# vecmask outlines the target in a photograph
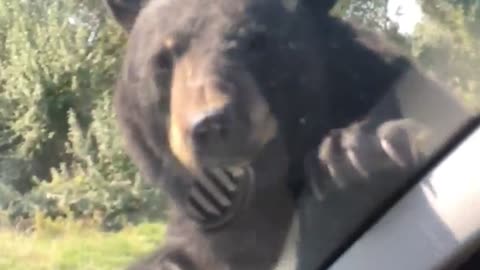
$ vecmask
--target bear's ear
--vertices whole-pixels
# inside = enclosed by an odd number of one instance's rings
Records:
[[[142,3],[146,0],[105,0],[105,3],[113,16],[118,23],[122,26],[122,28],[128,32],[130,31],[136,19],[136,18],[142,7]]]
[[[328,14],[335,4],[336,4],[337,0],[298,0],[306,9],[311,11],[314,14],[318,16],[319,15],[324,15]]]

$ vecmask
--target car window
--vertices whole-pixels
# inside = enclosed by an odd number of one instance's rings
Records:
[[[0,269],[127,269],[128,265],[136,269],[286,269],[309,270],[326,268],[372,222],[372,217],[390,201],[420,180],[416,177],[465,125],[480,115],[480,79],[477,66],[480,61],[480,6],[476,1],[356,0],[319,1],[303,0],[193,0],[175,1],[169,0],[41,1],[0,0],[0,250]]]
[[[419,3],[412,1],[366,1],[357,3],[353,1],[348,4],[335,6],[333,13],[352,20],[361,27],[381,33],[382,41],[364,39],[366,45],[385,53],[386,49],[379,47],[385,39],[410,56],[422,72],[434,78],[456,96],[463,96],[460,101],[467,109],[461,109],[437,94],[430,95],[424,90],[430,86],[422,86],[414,71],[395,81],[395,89],[373,106],[370,113],[377,116],[388,114],[391,107],[388,95],[397,95],[402,113],[435,129],[434,134],[428,141],[423,142],[425,163],[419,163],[409,168],[405,174],[380,177],[381,181],[371,183],[370,187],[356,187],[328,197],[323,202],[305,203],[305,230],[313,233],[306,234],[302,240],[305,257],[301,260],[299,269],[322,269],[330,265],[370,223],[379,209],[391,199],[396,192],[400,192],[413,181],[419,181],[419,179],[410,179],[453,138],[456,132],[472,119],[479,112],[469,103],[479,97],[465,96],[460,77],[469,76],[455,68],[466,63],[465,54],[454,49],[457,45],[454,31],[446,30],[447,21],[451,23],[452,18],[442,18],[457,9],[470,8],[463,5],[451,4],[441,8],[425,2]],[[366,72],[374,72],[376,68],[365,66]],[[469,78],[477,78],[476,74]]]
[[[332,264],[328,269],[460,269],[475,269],[478,264],[478,233],[480,229],[480,217],[478,212],[469,208],[478,198],[478,171],[476,167],[476,155],[480,137],[478,121],[464,128],[457,138],[442,151],[441,158],[435,160],[434,165],[429,167],[423,175],[421,182],[417,183],[403,196],[363,234],[336,260]]]

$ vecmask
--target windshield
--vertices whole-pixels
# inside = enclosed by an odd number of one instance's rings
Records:
[[[463,126],[480,115],[480,52],[480,6],[476,1],[376,0],[283,0],[183,0],[30,1],[0,0],[0,250],[0,269],[174,269],[189,270],[286,269],[309,270],[325,268],[383,205],[418,180],[414,178]]]

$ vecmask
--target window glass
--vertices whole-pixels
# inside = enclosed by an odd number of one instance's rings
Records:
[[[429,86],[423,85],[415,73],[410,71],[395,82],[394,90],[386,95],[396,95],[403,114],[425,124],[435,130],[429,140],[422,142],[424,162],[417,163],[408,169],[408,173],[404,174],[386,176],[379,181],[372,177],[369,187],[357,187],[329,196],[322,202],[305,202],[305,216],[307,231],[316,233],[305,234],[302,240],[305,256],[300,260],[301,269],[316,269],[321,266],[325,267],[359,235],[377,211],[408,183],[411,177],[421,169],[467,123],[478,115],[479,85],[475,65],[477,52],[466,48],[473,48],[479,45],[478,24],[473,23],[478,20],[479,9],[476,4],[465,1],[444,1],[440,4],[427,1],[391,1],[338,1],[331,13],[340,18],[351,21],[359,28],[378,33],[376,38],[366,35],[359,38],[366,46],[374,49],[376,54],[385,56],[385,62],[394,62],[384,46],[385,42],[408,56],[422,74],[434,80],[450,94],[456,97],[464,108],[460,109],[436,93],[425,91]],[[371,114],[378,116],[388,114],[391,104],[387,97],[372,106]],[[382,72],[375,69],[374,65],[364,65],[365,76],[381,76]],[[356,58],[349,55],[353,65],[361,65]]]

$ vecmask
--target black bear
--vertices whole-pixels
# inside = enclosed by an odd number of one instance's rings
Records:
[[[130,35],[123,66],[115,91],[114,106],[128,153],[146,178],[160,185],[170,200],[170,213],[165,245],[156,253],[131,267],[140,270],[156,269],[205,270],[273,269],[283,263],[283,251],[295,250],[296,213],[300,211],[300,229],[305,238],[322,229],[316,221],[323,219],[315,213],[316,203],[333,191],[359,183],[358,179],[401,178],[418,162],[418,152],[413,138],[424,131],[415,121],[404,120],[394,93],[413,86],[416,91],[430,90],[438,88],[418,72],[414,76],[421,84],[416,89],[414,83],[397,90],[396,81],[414,68],[408,60],[392,52],[379,51],[357,38],[356,31],[328,16],[326,12],[307,2],[293,9],[276,0],[106,0],[113,15]],[[316,244],[300,245],[300,254],[316,254]],[[295,267],[297,255],[287,260]],[[305,256],[306,261],[316,262],[314,256]],[[446,103],[454,103],[453,99],[445,96]]]

